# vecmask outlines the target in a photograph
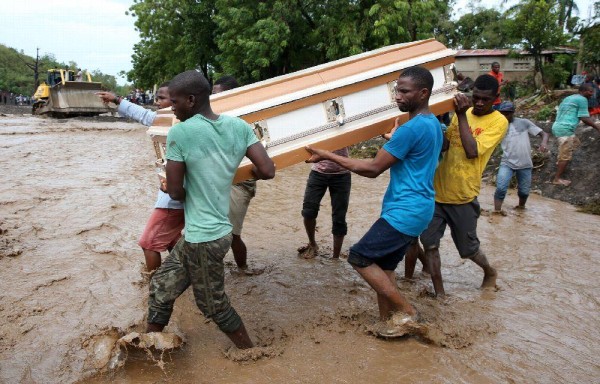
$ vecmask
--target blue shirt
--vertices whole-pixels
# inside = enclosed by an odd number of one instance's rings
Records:
[[[556,119],[552,127],[552,133],[557,137],[571,136],[574,135],[576,128],[581,117],[589,117],[588,104],[588,100],[580,94],[575,94],[565,98],[559,106]]]
[[[399,160],[390,169],[390,182],[383,199],[381,217],[397,230],[402,233],[411,236],[419,236],[427,227],[433,216],[435,206],[433,180],[439,156],[443,142],[443,137],[439,122],[433,114],[418,115],[397,129],[390,140],[382,148]]]

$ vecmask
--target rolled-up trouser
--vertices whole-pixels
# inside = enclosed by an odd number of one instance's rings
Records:
[[[302,217],[309,219],[316,219],[320,208],[321,201],[327,189],[329,189],[331,199],[332,211],[332,234],[335,236],[345,236],[347,233],[347,227],[346,216],[349,204],[349,200],[351,188],[351,173],[333,174],[326,174],[311,170],[306,186],[303,204]]]
[[[506,165],[501,164],[499,168],[496,181],[497,187],[494,196],[495,199],[504,200],[507,190],[508,190],[513,173],[516,173],[517,180],[518,196],[524,198],[528,197],[531,186],[532,168],[519,169],[515,170]]]
[[[152,278],[150,284],[149,309],[147,322],[165,325],[169,322],[175,301],[191,284],[197,305],[206,318],[211,318],[223,332],[230,333],[238,329],[242,324],[241,318],[233,308],[224,290],[224,268],[223,259],[230,247],[233,235],[229,234],[219,239],[203,243],[189,243],[182,237],[173,250],[163,262]]]

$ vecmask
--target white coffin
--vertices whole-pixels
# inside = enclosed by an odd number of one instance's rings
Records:
[[[308,145],[333,150],[361,142],[390,131],[396,117],[400,116],[403,122],[408,119],[408,114],[399,111],[394,99],[395,82],[402,70],[410,66],[419,65],[428,68],[434,76],[434,86],[430,102],[430,110],[437,115],[453,110],[453,98],[456,91],[454,64],[455,51],[448,49],[437,41],[431,39],[386,47],[235,89],[211,96],[211,104],[215,113],[238,116],[252,125],[278,170],[306,160],[309,156],[304,147]],[[170,127],[178,121],[169,107],[158,111],[158,115],[148,133],[152,139],[157,157],[157,164],[164,165],[166,136]],[[251,172],[252,163],[244,158],[233,181],[238,182],[252,177]]]

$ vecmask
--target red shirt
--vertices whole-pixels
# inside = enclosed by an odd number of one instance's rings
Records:
[[[500,104],[501,103],[500,94],[501,89],[500,85],[502,82],[503,78],[503,74],[502,72],[498,72],[497,75],[494,71],[490,71],[488,74],[492,76],[497,80],[499,85],[497,98],[496,99],[493,104],[494,105]]]

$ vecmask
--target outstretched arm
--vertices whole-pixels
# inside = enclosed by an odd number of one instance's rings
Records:
[[[112,102],[118,106],[117,112],[124,117],[132,119],[146,126],[151,126],[156,116],[156,112],[150,110],[123,99],[110,92],[97,92],[96,94],[101,98],[104,103]]]
[[[305,162],[313,163],[325,160],[330,160],[355,173],[364,177],[375,178],[388,169],[397,162],[397,159],[384,149],[383,148],[379,150],[375,158],[371,160],[365,160],[353,159],[335,154],[329,151],[313,148],[307,145],[306,149],[312,156]]]
[[[253,167],[252,171],[256,178],[265,180],[274,178],[275,174],[275,166],[272,160],[268,155],[265,149],[261,143],[259,142],[253,144],[247,148],[246,156],[250,159],[254,166]]]
[[[600,132],[600,124],[590,117],[583,117],[579,119],[585,124],[594,128]]]

